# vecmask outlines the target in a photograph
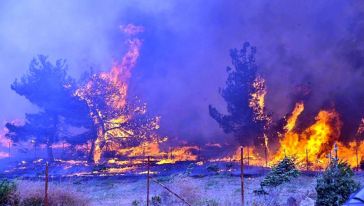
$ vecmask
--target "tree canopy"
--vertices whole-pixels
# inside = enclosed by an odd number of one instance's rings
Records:
[[[31,61],[29,68],[29,72],[20,79],[15,80],[11,87],[16,93],[24,97],[33,104],[37,106],[40,111],[34,114],[26,114],[24,125],[17,125],[13,123],[7,123],[6,126],[9,131],[7,135],[15,142],[32,140],[37,144],[46,144],[48,149],[48,157],[51,162],[53,159],[52,144],[61,140],[76,143],[85,143],[90,136],[77,134],[73,136],[67,128],[74,127],[79,128],[83,127],[89,132],[93,130],[92,121],[88,114],[88,109],[87,104],[74,94],[76,83],[74,79],[67,75],[67,66],[65,60],[57,60],[55,64],[51,63],[46,56],[40,55]]]
[[[250,145],[259,137],[263,137],[263,133],[266,125],[268,124],[269,118],[264,113],[264,105],[265,85],[264,81],[257,73],[257,66],[255,61],[256,47],[251,47],[249,43],[245,43],[242,49],[232,49],[230,52],[233,67],[227,67],[228,76],[226,82],[226,86],[222,89],[220,89],[220,93],[227,104],[227,114],[223,114],[214,107],[209,104],[209,112],[211,117],[216,120],[223,129],[225,133],[232,133],[239,141],[243,145]]]

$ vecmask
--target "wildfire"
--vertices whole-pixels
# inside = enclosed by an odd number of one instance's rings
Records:
[[[244,164],[252,165],[257,166],[264,166],[264,157],[259,156],[256,147],[244,147],[243,155],[244,159]],[[210,161],[215,162],[240,162],[241,160],[241,151],[240,147],[236,149],[233,154],[220,158],[210,160]]]
[[[250,107],[253,108],[254,112],[256,115],[256,119],[260,120],[264,120],[265,119],[269,120],[269,119],[265,113],[265,97],[267,93],[265,82],[265,79],[261,77],[257,77],[253,84],[253,86],[255,90],[255,92],[251,94],[251,98],[249,104]]]
[[[127,102],[128,92],[128,83],[131,76],[131,71],[135,66],[140,53],[140,48],[143,41],[132,36],[143,31],[143,27],[135,26],[130,24],[121,28],[123,32],[130,36],[127,42],[128,50],[121,60],[120,64],[115,63],[109,72],[104,72],[93,74],[85,85],[76,91],[76,95],[83,99],[89,105],[90,115],[96,128],[97,136],[91,147],[93,150],[93,159],[96,163],[100,162],[102,154],[105,150],[110,151],[116,151],[118,154],[123,152],[118,149],[125,147],[126,140],[132,139],[136,141],[132,144],[149,139],[157,139],[152,131],[159,128],[159,117],[141,119],[141,116],[146,113],[146,105],[136,100],[133,103]]]
[[[275,163],[280,160],[285,156],[290,156],[294,158],[299,167],[306,168],[308,163],[310,169],[320,169],[325,168],[330,160],[328,158],[335,144],[337,144],[338,152],[338,158],[349,163],[352,167],[356,167],[361,160],[361,155],[364,151],[364,141],[358,142],[354,141],[344,145],[339,139],[342,123],[340,120],[339,115],[335,110],[321,110],[317,115],[313,124],[301,132],[295,131],[297,120],[304,109],[303,103],[299,101],[296,105],[291,115],[288,119],[285,128],[286,132],[281,137],[278,150],[271,161],[271,164]],[[360,127],[358,131],[361,131]]]

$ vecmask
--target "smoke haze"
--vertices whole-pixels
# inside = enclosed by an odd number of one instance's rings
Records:
[[[66,58],[69,64],[69,73],[76,78],[91,67],[100,70],[109,69],[113,61],[120,59],[126,48],[119,26],[130,23],[143,26],[146,31],[140,36],[143,40],[141,55],[132,75],[131,92],[147,102],[151,113],[162,116],[161,134],[191,142],[229,142],[235,139],[225,134],[208,114],[208,105],[213,104],[224,110],[225,105],[218,93],[218,88],[224,86],[226,75],[225,68],[230,64],[229,49],[242,46],[246,40],[258,48],[257,61],[259,71],[266,80],[268,90],[266,107],[276,121],[290,112],[295,102],[303,96],[297,90],[304,87],[309,91],[303,98],[305,102],[305,116],[312,121],[317,112],[323,108],[335,108],[340,114],[344,123],[343,136],[351,137],[364,113],[364,79],[363,72],[364,50],[363,44],[364,30],[364,2],[351,0],[345,1],[265,1],[261,0],[197,1],[111,1],[40,1],[1,1],[0,6],[0,105],[0,121],[23,118],[25,112],[30,112],[36,109],[10,89],[10,84],[26,72],[31,59],[38,54],[49,55],[51,59]]]

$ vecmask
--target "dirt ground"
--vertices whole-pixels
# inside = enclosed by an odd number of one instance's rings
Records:
[[[85,198],[89,200],[89,204],[93,206],[106,205],[119,205],[123,206],[146,205],[146,177],[141,177],[125,178],[105,177],[96,179],[74,178],[66,180],[55,180],[50,183],[50,190],[57,188],[65,189]],[[189,203],[194,206],[215,206],[219,205],[224,206],[236,206],[240,205],[241,199],[240,178],[235,176],[221,175],[209,176],[197,178],[180,175],[154,178],[185,199]],[[253,191],[259,188],[259,184],[263,177],[245,178],[245,205],[260,206],[287,205],[288,199],[296,201],[298,205],[307,206],[314,205],[315,194],[316,176],[301,176],[276,188],[268,190],[269,195],[256,195]],[[153,181],[150,188],[151,193],[150,196],[162,204],[167,206],[175,205],[184,205],[181,201]],[[17,182],[22,185],[33,185],[38,184],[41,188],[43,183],[38,181],[20,180]],[[362,175],[357,175],[356,179],[363,183],[364,179]]]

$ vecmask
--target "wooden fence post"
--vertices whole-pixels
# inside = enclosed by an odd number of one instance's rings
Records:
[[[45,206],[49,206],[48,197],[48,179],[49,167],[48,162],[46,162],[45,175],[45,191],[44,204]]]
[[[245,147],[241,146],[241,194],[242,202],[242,206],[244,206],[244,160],[243,162],[244,158],[244,148]]]
[[[356,171],[359,171],[359,166],[358,153],[358,144],[356,141],[356,162],[357,168],[356,166]]]
[[[150,205],[149,201],[150,185],[150,156],[148,156],[147,167],[147,206],[148,206]]]
[[[249,152],[250,149],[248,145],[247,150],[248,148],[247,155],[248,155],[247,160],[247,165],[250,166],[250,150]]]

